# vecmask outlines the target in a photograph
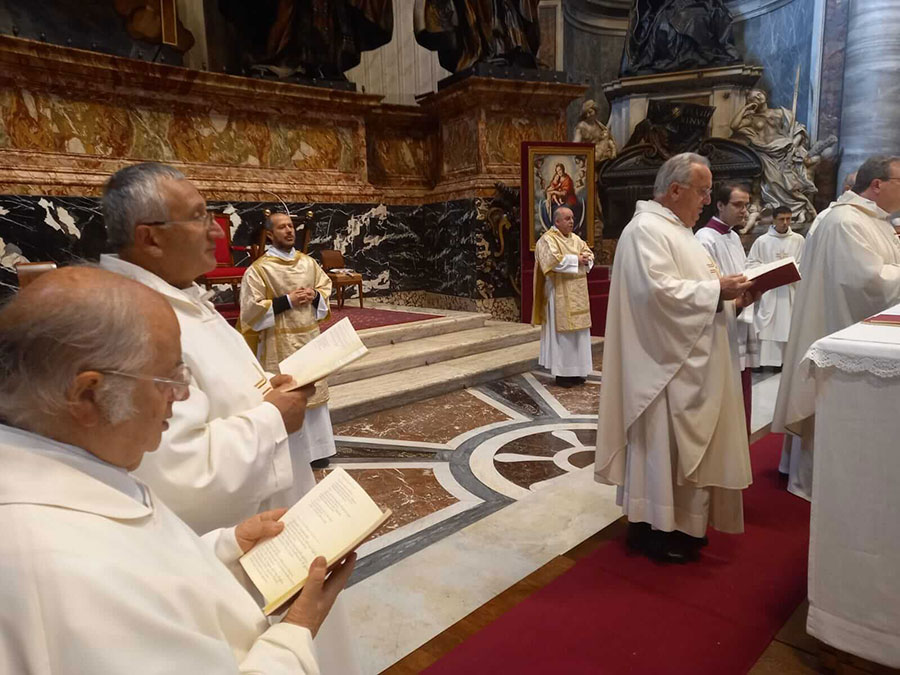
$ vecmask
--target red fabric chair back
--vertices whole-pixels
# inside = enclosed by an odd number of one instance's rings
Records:
[[[223,230],[225,234],[225,238],[216,239],[215,244],[215,256],[218,267],[230,267],[234,265],[232,254],[230,232],[230,218],[226,215],[221,213],[217,213],[213,215],[215,220]]]

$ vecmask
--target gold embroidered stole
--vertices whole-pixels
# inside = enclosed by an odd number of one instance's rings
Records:
[[[570,332],[591,327],[591,321],[586,272],[580,267],[578,274],[559,274],[552,271],[562,261],[565,255],[579,255],[585,251],[591,252],[586,243],[573,233],[565,238],[556,228],[552,228],[542,235],[535,247],[534,294],[532,324],[544,324],[547,301],[545,294],[545,278],[550,278],[553,288],[555,312],[555,328],[557,332]]]

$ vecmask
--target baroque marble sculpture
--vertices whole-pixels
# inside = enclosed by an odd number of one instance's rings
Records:
[[[540,44],[540,29],[538,15],[538,0],[416,0],[414,11],[414,29],[417,42],[428,50],[437,51],[441,66],[453,73],[461,72],[480,63],[537,68],[537,55]]]
[[[393,0],[261,0],[252,4],[241,0],[219,0],[220,11],[235,28],[240,59],[245,70],[258,76],[299,80],[306,79],[345,80],[344,72],[359,64],[361,52],[372,50],[389,42],[393,33]]]
[[[816,166],[821,160],[824,152],[837,141],[832,137],[816,145],[811,152],[807,131],[804,125],[797,121],[795,114],[786,108],[768,107],[766,94],[760,90],[754,89],[747,95],[747,102],[736,114],[731,123],[732,139],[746,144],[756,152],[762,161],[763,177],[761,188],[763,207],[787,206],[791,208],[794,220],[798,224],[811,222],[817,214],[812,202],[817,190],[812,178]]]
[[[618,150],[615,141],[612,137],[607,126],[597,120],[597,106],[595,101],[588,99],[583,104],[579,122],[575,125],[573,142],[593,143],[595,147],[594,160],[597,165],[606,160],[614,158],[618,154]]]
[[[739,61],[739,55],[735,47],[732,26],[733,18],[722,0],[635,0],[629,16],[629,27],[620,72],[623,77],[659,72],[667,72],[725,65]]]

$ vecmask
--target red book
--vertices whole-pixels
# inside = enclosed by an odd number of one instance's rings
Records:
[[[900,315],[896,314],[879,314],[868,318],[863,321],[864,323],[888,325],[900,326]]]
[[[750,289],[750,293],[761,293],[802,280],[794,257],[788,257],[773,262],[746,270],[743,275],[749,280],[754,282]]]

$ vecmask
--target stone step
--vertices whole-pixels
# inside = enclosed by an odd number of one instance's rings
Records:
[[[344,422],[360,416],[410,403],[460,389],[526,372],[536,367],[539,350],[539,340],[529,342],[391,373],[330,387],[329,407],[333,423]],[[595,353],[602,352],[602,338],[592,338],[592,348]]]
[[[428,337],[483,327],[486,321],[491,319],[491,314],[455,312],[451,315],[438,318],[360,330],[358,333],[364,344],[370,349],[377,347]],[[439,313],[440,309],[434,312]]]
[[[337,385],[449,360],[482,352],[501,349],[540,339],[540,327],[507,322],[489,321],[479,327],[401,341],[394,344],[372,347],[366,355],[329,378],[329,385]]]

